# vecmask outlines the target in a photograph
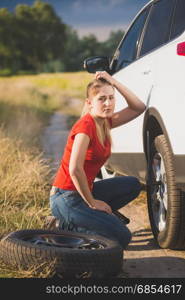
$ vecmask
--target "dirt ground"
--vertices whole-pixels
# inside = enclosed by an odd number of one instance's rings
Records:
[[[124,261],[123,266],[123,272],[118,276],[124,278],[185,278],[185,251],[175,251],[167,249],[162,249],[157,246],[152,234],[148,218],[147,208],[145,203],[139,203],[137,199],[120,210],[125,215],[130,218],[131,221],[128,226],[132,233],[132,239],[128,247],[123,253],[123,257]],[[67,117],[59,111],[52,116],[49,126],[45,130],[42,139],[43,150],[47,158],[53,158],[53,163],[52,167],[54,174],[58,167],[63,150],[67,139],[68,131],[66,124]]]
[[[150,227],[148,216],[147,208],[146,204],[139,204],[138,201],[134,201],[125,207],[120,210],[125,215],[129,217],[131,221],[128,226],[132,233],[132,239],[128,247],[124,252],[124,257],[123,272],[122,276],[129,278],[185,278],[185,251],[177,251],[166,249],[162,249],[158,247],[153,237]]]

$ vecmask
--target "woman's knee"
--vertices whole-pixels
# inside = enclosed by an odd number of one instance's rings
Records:
[[[115,217],[114,220],[114,222],[108,224],[112,226],[107,226],[106,229],[104,227],[104,233],[105,231],[106,235],[113,239],[117,240],[123,249],[125,249],[129,243],[132,237],[132,236],[131,232],[127,226],[123,224],[118,220],[117,221],[117,217]]]
[[[141,184],[137,177],[131,176],[129,176],[130,182],[132,186],[132,190],[134,193],[136,198],[138,196],[141,191]]]
[[[132,237],[132,235],[129,229],[125,226],[125,228],[123,233],[120,237],[119,235],[119,242],[124,250],[130,242]]]

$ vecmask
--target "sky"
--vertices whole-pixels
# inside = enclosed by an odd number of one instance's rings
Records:
[[[119,29],[123,30],[127,29],[130,23],[135,16],[146,3],[150,2],[150,0],[43,0],[41,1],[46,2],[52,5],[57,15],[60,16],[63,22],[71,26],[78,33],[79,37],[81,37],[92,33],[96,36],[98,40],[102,41],[107,39],[111,31],[115,31]],[[23,4],[32,5],[35,0],[0,0],[0,8],[5,7],[12,11],[13,11],[17,4]]]

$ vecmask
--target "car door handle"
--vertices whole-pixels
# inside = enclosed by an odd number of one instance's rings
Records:
[[[152,72],[150,71],[152,70],[146,70],[142,72],[142,74],[147,75]]]

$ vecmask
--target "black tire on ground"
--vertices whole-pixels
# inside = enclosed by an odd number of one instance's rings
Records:
[[[175,180],[175,174],[173,154],[164,135],[158,135],[155,139],[150,149],[150,156],[148,170],[147,195],[149,218],[153,234],[158,244],[161,248],[178,249],[185,249],[185,209],[184,194],[177,188]]]
[[[123,251],[117,242],[105,238],[101,236],[88,235],[75,232],[43,230],[20,230],[11,233],[5,237],[0,242],[0,257],[7,265],[27,270],[36,265],[42,268],[42,264],[46,263],[48,264],[53,264],[54,269],[54,273],[62,274],[63,276],[75,278],[75,275],[86,272],[91,273],[91,277],[106,276],[112,276],[119,273],[122,269],[123,257]]]

